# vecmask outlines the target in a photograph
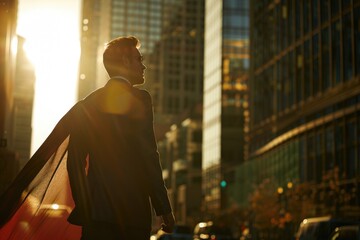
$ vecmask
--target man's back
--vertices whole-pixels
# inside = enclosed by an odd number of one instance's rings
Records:
[[[70,176],[71,184],[74,189],[82,188],[77,180],[80,171],[85,179],[91,214],[91,218],[100,221],[117,223],[122,225],[150,227],[151,217],[149,199],[149,194],[148,178],[152,177],[146,169],[144,160],[143,151],[140,140],[145,133],[144,128],[146,125],[145,113],[141,119],[137,115],[125,114],[118,114],[105,112],[98,106],[94,104],[94,100],[101,102],[98,98],[99,96],[105,98],[103,92],[95,93],[87,100],[85,100],[85,110],[79,118],[79,122],[71,133],[69,147],[69,172],[76,176]],[[119,94],[124,94],[129,101],[124,101],[124,105],[135,101],[142,110],[143,108],[141,96],[141,91],[137,89],[130,89]],[[74,161],[83,161],[82,165],[70,164]],[[140,219],[134,217],[140,213],[143,217]],[[82,203],[75,200],[76,206]],[[72,216],[81,221],[79,216]],[[86,167],[87,171],[82,171]]]

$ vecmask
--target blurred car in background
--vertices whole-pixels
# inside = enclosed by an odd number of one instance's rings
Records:
[[[174,230],[172,234],[165,233],[165,232],[161,230],[160,229],[156,235],[156,240],[191,240],[193,239],[192,230],[189,226],[185,225],[175,225],[174,228]],[[154,237],[153,239],[155,239]]]
[[[308,218],[303,220],[300,225],[298,231],[296,235],[296,239],[299,240],[325,240],[329,239],[334,230],[339,227],[344,226],[357,224],[357,222],[351,220],[337,219],[332,218],[329,216],[324,216],[326,217]]]
[[[194,231],[193,240],[235,240],[230,229],[228,227],[221,225],[217,225],[215,224],[211,221],[207,222],[201,222],[196,225],[194,229]]]
[[[331,234],[330,240],[360,240],[360,225],[352,225],[348,226],[344,226],[336,228],[332,235]]]

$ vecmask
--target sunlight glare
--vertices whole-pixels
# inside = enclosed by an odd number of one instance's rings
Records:
[[[54,127],[57,122],[70,108],[74,104],[76,97],[78,65],[80,54],[79,31],[79,20],[76,15],[65,9],[49,8],[38,8],[24,13],[20,19],[18,30],[19,34],[26,38],[26,44],[24,48],[28,57],[35,67],[36,76],[34,105],[33,116],[33,125],[34,131],[32,137],[32,145],[31,154],[33,154],[45,139]]]
[[[18,39],[17,37],[13,37],[12,41],[11,42],[11,51],[13,55],[16,55],[17,53],[18,43]]]
[[[52,209],[57,210],[59,209],[59,205],[57,204],[52,204],[51,207]]]

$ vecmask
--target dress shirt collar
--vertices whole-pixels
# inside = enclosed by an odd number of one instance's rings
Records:
[[[121,80],[127,83],[131,86],[132,86],[131,82],[126,78],[122,76],[119,75],[111,77],[111,79]]]

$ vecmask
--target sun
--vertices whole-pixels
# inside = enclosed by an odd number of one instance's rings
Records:
[[[19,20],[18,33],[23,36],[26,40],[24,48],[28,57],[34,66],[36,75],[34,104],[32,126],[33,124],[32,147],[32,154],[34,153],[54,127],[57,122],[70,108],[76,100],[77,78],[80,52],[79,35],[79,17],[70,10],[55,7],[49,7],[37,8],[24,12]]]

